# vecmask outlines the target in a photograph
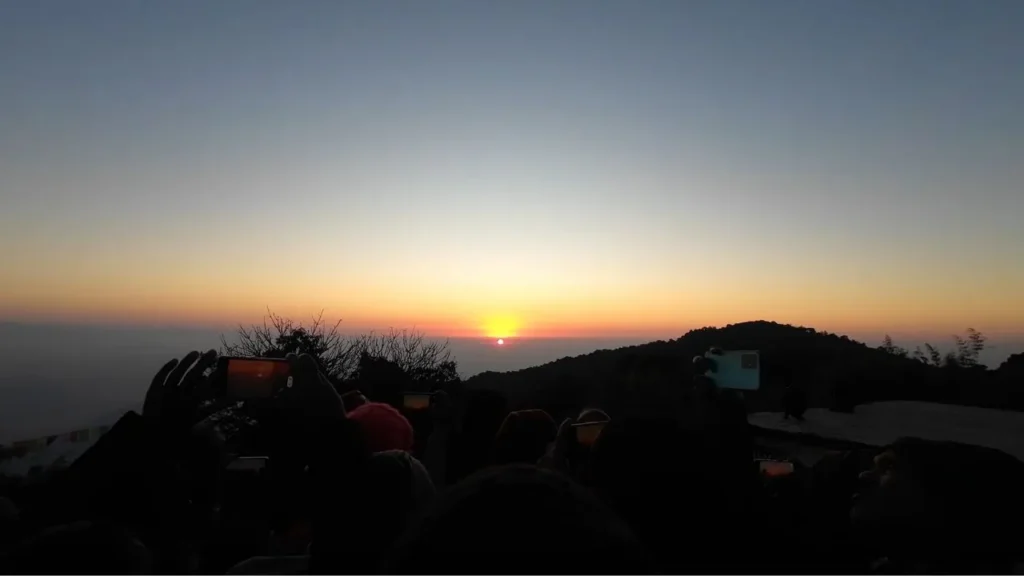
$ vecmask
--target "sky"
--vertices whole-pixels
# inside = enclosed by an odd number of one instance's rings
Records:
[[[347,1],[181,0],[176,2],[9,0],[0,3],[0,247],[0,320],[207,326],[259,320],[267,310],[298,317],[322,309],[352,329],[414,326],[437,335],[498,337],[678,336],[692,327],[766,318],[843,333],[950,334],[971,325],[996,338],[1024,335],[1024,161],[1024,1],[914,0],[695,0]]]

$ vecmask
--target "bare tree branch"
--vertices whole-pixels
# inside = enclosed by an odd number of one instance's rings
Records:
[[[288,353],[308,353],[317,358],[323,372],[337,380],[346,380],[354,375],[364,354],[372,359],[394,363],[414,380],[458,379],[456,362],[452,359],[448,341],[429,340],[424,333],[416,330],[398,330],[391,328],[385,333],[371,333],[355,336],[346,336],[340,333],[341,320],[330,326],[323,319],[323,309],[305,325],[277,315],[269,310],[261,325],[238,326],[237,343],[230,343],[221,335],[222,353],[227,355],[252,357],[265,356],[282,356]]]

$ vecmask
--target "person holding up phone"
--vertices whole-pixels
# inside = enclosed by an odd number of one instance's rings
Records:
[[[205,373],[218,358],[215,350],[204,352],[194,351],[168,362],[156,373],[147,390],[141,415],[133,411],[127,412],[95,443],[48,486],[46,497],[39,498],[40,506],[26,510],[23,518],[28,531],[80,520],[101,520],[114,523],[134,534],[159,558],[184,558],[178,552],[184,538],[192,532],[185,528],[201,518],[193,480],[208,479],[197,469],[211,462],[196,451],[214,444],[212,440],[196,436],[209,431],[193,429],[195,415],[206,384]],[[185,567],[162,562],[155,570],[181,572]],[[79,570],[87,560],[79,558],[77,568],[69,568],[71,572]]]
[[[756,390],[759,386],[759,356],[753,351],[724,352],[713,347],[703,356],[693,358],[694,374],[691,390],[691,398],[685,420],[687,427],[702,433],[719,454],[744,455],[735,464],[747,470],[753,448],[743,395],[743,390]]]
[[[373,516],[372,503],[361,499],[349,500],[346,495],[370,493],[369,463],[372,454],[360,425],[348,418],[342,399],[329,379],[321,373],[315,358],[307,354],[286,356],[289,363],[294,385],[282,396],[287,406],[286,417],[299,434],[295,446],[308,466],[311,507],[312,543],[310,547],[310,572],[315,573],[373,573],[376,568],[376,559],[353,555],[345,555],[345,551],[371,549],[373,535],[360,529]]]
[[[549,446],[543,457],[538,461],[538,465],[573,476],[580,480],[584,480],[589,452],[610,419],[604,411],[596,408],[589,408],[583,410],[576,419],[568,418],[563,420],[558,429],[555,440]]]
[[[587,447],[592,446],[599,436],[601,431],[610,419],[604,411],[596,408],[589,408],[583,410],[572,425],[576,432],[576,440],[579,445]]]
[[[310,547],[309,571],[313,573],[374,572],[377,560],[350,551],[371,549],[376,535],[361,528],[371,524],[374,511],[366,498],[349,499],[348,495],[373,493],[369,464],[371,453],[362,425],[348,417],[343,400],[328,377],[321,372],[315,358],[308,354],[288,354],[285,359],[290,380],[273,398],[282,421],[278,429],[289,448],[287,467],[307,470],[303,487],[308,491],[307,498],[312,540]],[[284,465],[281,461],[273,460],[274,464]],[[284,374],[279,369],[274,374]]]

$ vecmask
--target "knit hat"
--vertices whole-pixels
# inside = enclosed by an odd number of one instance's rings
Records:
[[[390,405],[381,403],[370,402],[362,405],[348,413],[348,418],[358,423],[364,432],[371,452],[379,452],[390,450],[401,450],[409,452],[414,448],[414,432],[412,426],[402,414]]]
[[[549,414],[543,410],[533,409],[512,412],[506,417],[495,438],[493,458],[495,464],[523,463],[532,464],[544,455],[549,443],[555,440],[557,433],[557,426]]]

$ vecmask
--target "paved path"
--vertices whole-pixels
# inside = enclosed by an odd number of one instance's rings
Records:
[[[858,406],[853,414],[834,413],[826,409],[810,409],[805,414],[805,422],[799,423],[792,419],[784,420],[781,413],[756,413],[749,415],[749,423],[759,427],[790,432],[802,432],[828,438],[853,441],[881,447],[903,436],[913,436],[934,440],[949,440],[998,449],[1013,455],[1024,462],[1024,412],[1007,411],[919,402],[898,401],[867,404]]]

